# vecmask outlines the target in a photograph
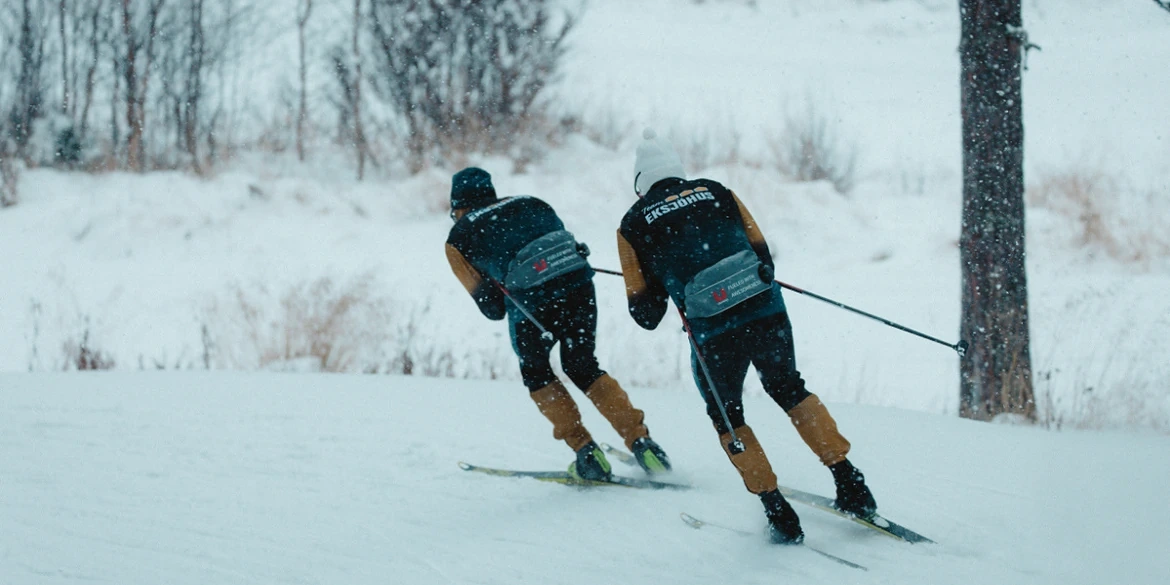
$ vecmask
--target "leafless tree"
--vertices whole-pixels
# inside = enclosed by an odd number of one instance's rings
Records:
[[[355,147],[358,158],[357,177],[359,181],[363,179],[367,153],[367,147],[362,116],[362,56],[360,50],[361,17],[362,0],[354,0],[352,35],[352,55],[355,71],[353,87],[353,97],[352,101]]]
[[[87,136],[89,125],[90,110],[93,102],[97,71],[101,61],[103,47],[109,42],[111,31],[111,20],[105,12],[106,0],[90,0],[86,3],[86,7],[80,18],[87,23],[85,43],[88,50],[86,57],[81,66],[84,70],[82,105],[80,113],[75,119],[79,126],[79,140],[84,141]]]
[[[145,143],[146,107],[150,79],[156,53],[156,40],[160,18],[166,0],[148,0],[142,1],[122,0],[121,7],[121,46],[123,53],[120,65],[125,88],[126,121],[128,130],[127,143],[127,167],[133,171],[142,172],[146,169],[146,147]]]
[[[304,130],[305,122],[308,117],[307,90],[306,28],[312,12],[313,4],[312,0],[298,0],[297,20],[299,61],[299,80],[300,84],[299,103],[296,122],[296,144],[298,160],[305,161]]]
[[[367,144],[362,116],[362,57],[360,48],[361,18],[361,10],[362,0],[354,0],[353,25],[349,47],[335,45],[329,53],[340,95],[334,100],[338,109],[338,142],[353,146],[357,158],[357,178],[362,181],[369,149]]]
[[[536,99],[553,79],[566,49],[565,40],[576,20],[568,13],[557,22],[546,0],[370,0],[370,24],[372,37],[377,49],[372,57],[376,67],[374,89],[395,108],[405,127],[412,171],[422,168],[437,144],[439,159],[474,149],[503,152],[516,145],[518,137],[526,137],[539,116]]]
[[[9,129],[15,144],[16,154],[26,156],[34,122],[45,114],[45,45],[50,32],[49,15],[44,4],[39,1],[21,0],[16,22],[17,31],[15,56],[18,61],[14,100],[9,115]]]
[[[1025,224],[1021,61],[1028,44],[1022,24],[1020,0],[960,0],[961,35],[960,39],[963,161],[964,165],[962,230],[961,234],[962,312],[961,337],[973,344],[961,364],[960,415],[987,421],[1003,413],[1036,420],[1030,352],[1028,299],[1025,263]]]

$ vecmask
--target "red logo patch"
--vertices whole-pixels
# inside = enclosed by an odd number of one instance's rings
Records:
[[[719,290],[712,293],[712,296],[715,302],[720,303],[725,302],[728,298],[728,294],[725,288]]]
[[[533,264],[533,268],[537,273],[541,273],[548,269],[549,265],[546,259],[540,259]]]

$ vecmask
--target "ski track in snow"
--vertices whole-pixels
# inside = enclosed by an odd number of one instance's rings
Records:
[[[0,582],[8,584],[503,583],[708,583],[732,580],[749,583],[1103,583],[1164,583],[1170,572],[1165,530],[1170,514],[1163,501],[1170,474],[1162,464],[1170,438],[1143,434],[1050,431],[972,422],[887,408],[830,404],[854,449],[851,458],[865,471],[885,515],[941,543],[915,546],[893,541],[826,514],[797,505],[810,542],[871,569],[864,574],[798,550],[773,547],[765,539],[762,507],[744,488],[722,453],[696,396],[678,391],[633,389],[632,397],[679,469],[675,479],[695,485],[687,492],[612,489],[580,490],[528,480],[487,477],[458,470],[456,460],[517,469],[562,469],[572,459],[516,383],[332,375],[147,373],[143,374],[3,374],[0,383]],[[748,397],[747,413],[784,484],[831,496],[831,477],[802,444],[781,410],[764,398]],[[758,533],[755,539],[686,527],[678,512]],[[598,441],[618,440],[590,406],[583,415]]]

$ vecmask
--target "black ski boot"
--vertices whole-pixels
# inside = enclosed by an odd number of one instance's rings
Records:
[[[636,440],[632,446],[633,453],[638,463],[644,470],[647,474],[652,474],[669,472],[671,468],[670,460],[664,451],[658,444],[648,437],[644,437]]]
[[[608,480],[611,476],[611,467],[603,452],[595,442],[591,441],[576,452],[576,461],[570,465],[568,471],[574,478],[589,480]]]
[[[765,508],[765,512],[769,522],[769,535],[772,542],[776,544],[799,544],[803,542],[804,537],[799,518],[790,504],[777,489],[759,494]]]
[[[863,474],[846,459],[830,467],[836,486],[836,507],[843,512],[865,519],[869,519],[876,513],[877,504],[870,490],[866,485]]]

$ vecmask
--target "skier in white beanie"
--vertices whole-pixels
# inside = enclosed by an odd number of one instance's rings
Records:
[[[773,542],[787,544],[802,542],[804,537],[799,518],[780,491],[776,475],[759,441],[743,416],[743,382],[750,364],[755,366],[765,391],[787,414],[804,442],[831,472],[837,489],[835,505],[842,512],[865,519],[873,517],[878,506],[860,471],[847,458],[851,446],[820,399],[808,390],[796,366],[791,323],[774,272],[774,262],[760,227],[734,192],[716,181],[702,178],[687,180],[681,161],[669,142],[647,129],[637,150],[634,170],[637,199],[623,218],[618,233],[618,247],[631,315],[642,328],[656,329],[668,309],[668,298],[678,307],[693,342],[692,367],[708,413],[728,457],[741,476],[748,491],[762,499]]]
[[[643,133],[644,141],[637,147],[635,166],[635,192],[640,197],[645,195],[655,183],[663,179],[672,178],[687,179],[681,160],[669,141],[664,138],[658,137],[653,129],[647,127]]]

